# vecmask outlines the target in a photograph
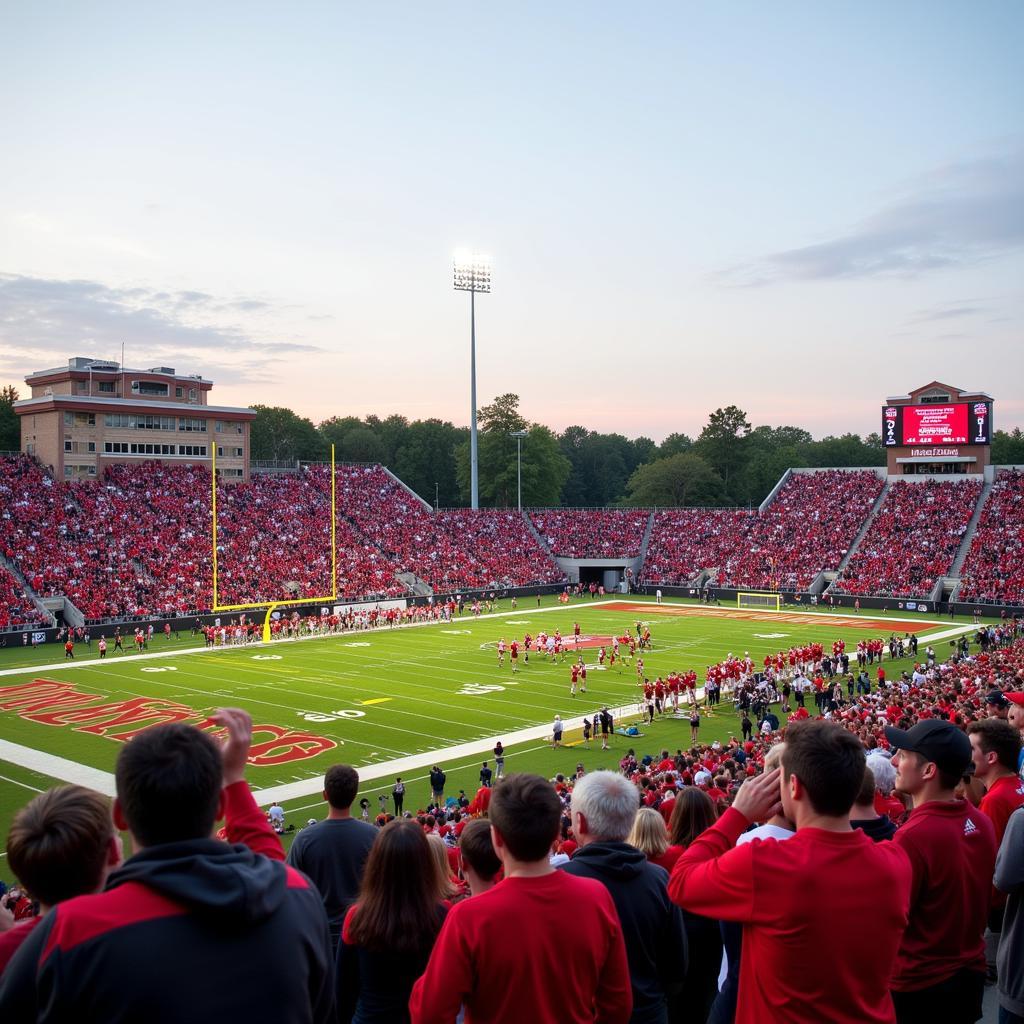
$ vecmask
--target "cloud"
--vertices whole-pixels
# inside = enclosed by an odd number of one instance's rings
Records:
[[[910,319],[909,323],[921,323],[941,321],[984,315],[991,312],[990,308],[982,305],[972,304],[972,300],[965,300],[944,304],[933,308],[918,310]]]
[[[225,313],[269,310],[269,303],[247,299],[219,299],[206,293],[191,291],[173,293],[137,288],[117,289],[89,280],[60,280],[0,274],[0,368],[20,373],[44,368],[62,361],[60,357],[78,355],[119,358],[122,342],[128,346],[127,363],[149,365],[191,363],[190,371],[201,372],[226,383],[262,382],[271,365],[293,354],[323,351],[318,346],[272,337],[266,340],[223,318]]]
[[[895,198],[862,221],[819,243],[773,252],[720,273],[719,279],[734,285],[764,285],[782,281],[851,279],[884,276],[915,277],[938,269],[976,264],[1024,247],[1024,147],[1004,154],[952,164],[932,171],[903,186]]]

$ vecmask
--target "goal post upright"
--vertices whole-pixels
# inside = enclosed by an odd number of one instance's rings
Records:
[[[234,604],[221,604],[219,600],[218,579],[218,540],[216,474],[216,444],[214,443],[212,453],[211,485],[212,535],[212,569],[213,597],[212,612],[236,612],[265,610],[262,637],[264,642],[270,642],[271,614],[279,607],[314,604],[321,602],[335,602],[337,598],[337,543],[336,520],[336,473],[335,444],[330,445],[331,499],[330,525],[331,563],[331,594],[274,601],[253,602]]]

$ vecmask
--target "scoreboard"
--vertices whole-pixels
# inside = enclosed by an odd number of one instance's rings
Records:
[[[883,407],[882,439],[884,447],[913,446],[990,445],[991,439],[992,402],[973,402],[942,405],[895,405]]]

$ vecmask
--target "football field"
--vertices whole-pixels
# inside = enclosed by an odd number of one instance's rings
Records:
[[[638,694],[634,663],[598,666],[598,647],[646,622],[652,632],[652,650],[642,652],[647,677],[694,669],[702,683],[707,665],[747,651],[759,667],[765,654],[816,640],[826,646],[843,637],[852,656],[858,640],[914,631],[944,657],[951,638],[971,629],[966,623],[931,618],[784,611],[751,611],[629,599],[576,599],[569,605],[530,598],[479,618],[466,614],[455,621],[205,650],[200,636],[155,637],[146,653],[97,655],[96,646],[76,645],[74,662],[58,661],[60,646],[0,652],[0,829],[5,836],[14,810],[55,780],[78,781],[112,794],[114,764],[119,746],[139,730],[167,720],[202,724],[218,706],[240,706],[251,712],[256,730],[248,777],[261,805],[280,799],[296,825],[320,813],[320,781],[327,766],[340,760],[357,766],[374,813],[398,774],[407,782],[406,810],[414,810],[428,799],[427,772],[436,761],[448,772],[447,794],[476,792],[479,766],[500,738],[508,749],[507,771],[571,772],[580,760],[590,769],[615,764],[629,745],[642,752],[689,747],[689,723],[667,717],[641,729],[643,738],[615,737],[611,752],[582,748],[579,721],[605,705],[615,711],[617,727],[636,715]],[[534,652],[513,674],[508,656],[498,665],[497,643],[559,629],[568,642],[566,659],[556,664]],[[700,740],[723,739],[738,729],[730,702],[702,721]],[[587,694],[569,695],[569,667],[580,653],[588,665]],[[550,725],[556,712],[567,721],[567,750],[550,750]],[[575,621],[582,627],[579,651],[571,643]],[[890,677],[909,663],[885,664]]]

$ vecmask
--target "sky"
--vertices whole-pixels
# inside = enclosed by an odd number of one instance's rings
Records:
[[[477,298],[478,404],[511,390],[528,419],[561,430],[571,424],[660,440],[676,430],[695,436],[715,407],[738,404],[755,424],[804,426],[815,436],[879,430],[881,402],[932,380],[994,395],[996,428],[1024,427],[1024,5],[1015,0],[818,2],[425,4],[113,2],[0,3],[0,383],[24,387],[24,375],[80,355],[120,359],[131,367],[167,365],[214,380],[213,403],[284,405],[318,422],[332,415],[432,417],[469,423],[469,296],[452,290],[452,253],[469,247],[493,259],[493,293]]]

